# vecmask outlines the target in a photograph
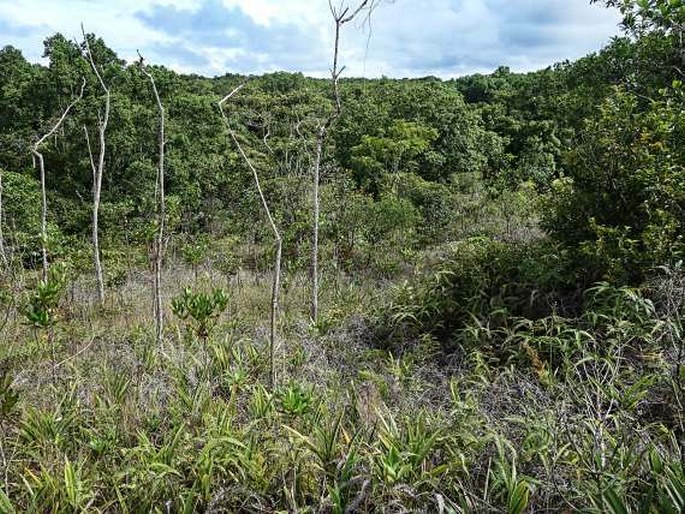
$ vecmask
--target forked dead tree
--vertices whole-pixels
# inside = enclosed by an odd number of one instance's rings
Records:
[[[99,151],[97,165],[94,160],[87,128],[84,126],[85,133],[93,176],[92,234],[93,254],[93,259],[97,285],[98,299],[101,305],[105,302],[105,294],[99,242],[99,213],[103,174],[105,162],[106,146],[105,136],[109,120],[111,101],[110,90],[106,85],[95,63],[88,38],[82,25],[82,31],[86,47],[87,58],[94,73],[105,95],[105,101],[103,110],[98,112]]]
[[[277,333],[277,321],[280,291],[281,271],[282,247],[282,238],[273,217],[260,183],[258,172],[244,150],[237,137],[235,132],[232,128],[223,106],[236,94],[244,87],[244,84],[237,87],[223,98],[218,104],[221,114],[230,136],[238,151],[252,173],[259,196],[265,213],[274,236],[276,247],[276,253],[274,265],[274,275],[272,285],[270,330],[269,353],[270,366],[269,377],[269,384],[272,390],[275,386],[276,381],[275,372],[275,357]]]
[[[154,312],[156,328],[156,339],[158,344],[162,344],[163,336],[163,325],[164,321],[161,291],[165,219],[165,197],[164,180],[165,146],[165,110],[160,98],[159,93],[153,75],[146,69],[143,58],[139,53],[140,59],[139,64],[142,71],[150,81],[157,105],[159,113],[158,152],[158,166],[156,182],[157,217],[157,229],[154,242],[153,256],[154,276],[153,282],[154,294]]]
[[[48,132],[36,141],[31,149],[34,159],[34,166],[37,159],[39,165],[41,188],[42,201],[41,224],[41,243],[42,265],[42,278],[45,283],[48,279],[48,275],[47,234],[47,204],[46,177],[44,157],[40,150],[41,145],[58,130],[71,110],[82,98],[86,84],[85,77],[83,79],[78,96],[65,108],[60,117]]]
[[[312,251],[310,272],[312,282],[310,315],[313,322],[317,323],[318,319],[319,277],[319,264],[318,260],[319,252],[320,184],[321,166],[325,141],[327,134],[332,126],[342,113],[342,103],[339,88],[339,79],[344,69],[339,66],[339,52],[341,31],[344,25],[352,21],[363,12],[368,16],[378,4],[378,0],[362,0],[354,8],[342,4],[337,7],[329,0],[330,11],[335,24],[333,59],[331,71],[331,78],[334,107],[332,111],[318,128],[312,192],[313,202]]]

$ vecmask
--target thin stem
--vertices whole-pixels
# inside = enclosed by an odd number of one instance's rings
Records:
[[[245,152],[230,124],[229,120],[224,110],[224,105],[246,85],[244,83],[236,88],[227,95],[218,103],[221,114],[230,136],[238,151],[252,173],[255,183],[262,205],[275,239],[276,245],[276,253],[274,265],[274,276],[272,284],[271,314],[270,327],[270,345],[269,349],[270,359],[269,384],[272,391],[275,387],[276,382],[275,371],[275,353],[277,334],[277,324],[280,290],[282,247],[282,238],[273,217],[260,183],[258,172]]]
[[[2,195],[3,193],[2,175],[2,171],[0,168],[0,257],[5,268],[9,267],[8,266],[8,260],[7,255],[5,249],[3,227],[2,228],[3,213]]]
[[[330,128],[342,114],[342,104],[339,87],[339,79],[345,67],[339,69],[340,40],[342,27],[353,20],[366,8],[371,12],[377,3],[373,0],[362,0],[353,11],[348,7],[336,9],[329,0],[329,8],[335,24],[335,30],[333,56],[333,65],[331,71],[331,77],[334,105],[334,109],[320,126],[317,135],[316,157],[314,166],[312,196],[313,204],[311,274],[312,282],[310,316],[313,323],[317,323],[319,308],[318,302],[319,292],[319,238],[320,216],[320,178],[325,140]]]
[[[42,204],[41,221],[41,245],[42,263],[43,267],[42,274],[43,281],[47,283],[48,275],[48,268],[49,266],[47,252],[47,203],[46,180],[45,164],[43,155],[39,150],[40,146],[57,131],[64,121],[71,110],[76,104],[82,98],[86,84],[86,79],[83,78],[79,94],[66,108],[59,119],[47,133],[37,140],[31,149],[34,159],[34,166],[36,158],[38,160],[40,175]]]
[[[105,103],[103,116],[98,113],[99,142],[100,146],[97,167],[96,169],[94,162],[87,130],[86,134],[91,165],[93,172],[93,192],[92,225],[93,260],[96,276],[98,298],[101,305],[104,304],[105,296],[103,273],[101,261],[99,239],[99,212],[106,151],[106,140],[105,136],[109,120],[111,104],[111,96],[109,88],[105,85],[104,81],[94,61],[88,38],[82,23],[81,27],[86,47],[88,59],[92,69],[98,79],[99,83],[105,94]]]
[[[159,138],[158,142],[159,154],[159,159],[156,186],[158,193],[157,218],[158,226],[154,248],[154,312],[156,324],[156,338],[159,345],[163,340],[163,310],[161,294],[163,252],[165,220],[165,201],[164,178],[165,146],[165,110],[161,101],[157,87],[153,75],[144,67],[142,55],[140,58],[140,67],[151,83],[159,112]]]

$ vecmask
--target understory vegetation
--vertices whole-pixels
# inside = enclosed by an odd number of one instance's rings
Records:
[[[673,514],[685,511],[685,240],[685,111],[682,69],[685,5],[679,0],[600,2],[623,12],[623,35],[595,54],[524,75],[502,67],[493,73],[452,79],[343,79],[334,66],[331,81],[280,72],[257,77],[180,75],[160,66],[124,63],[101,39],[86,33],[81,44],[57,34],[44,42],[49,65],[31,64],[12,46],[0,53],[0,513],[90,512],[155,513],[228,512],[395,513],[570,512]],[[338,31],[346,18],[333,13]]]

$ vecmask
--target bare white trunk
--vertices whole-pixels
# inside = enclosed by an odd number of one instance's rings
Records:
[[[282,240],[279,234],[276,238],[276,253],[274,265],[274,275],[272,285],[272,289],[270,331],[270,373],[269,380],[272,391],[276,385],[275,357],[277,338],[277,322],[279,307],[281,269],[282,251]]]
[[[319,267],[318,263],[319,247],[320,200],[320,196],[319,192],[320,186],[320,172],[323,153],[323,147],[326,134],[325,127],[321,127],[317,136],[317,144],[315,160],[312,192],[313,206],[313,223],[312,244],[311,267],[311,277],[312,283],[310,316],[313,323],[318,323],[318,318],[319,276]]]
[[[0,167],[0,257],[2,260],[4,267],[7,268],[8,264],[8,260],[5,248],[3,228],[2,224],[3,220],[3,209],[2,196],[3,192],[2,175],[2,170]]]
[[[154,261],[154,312],[156,328],[156,338],[159,345],[163,342],[163,308],[161,290],[165,219],[165,197],[164,180],[165,146],[165,111],[162,103],[152,74],[145,68],[141,56],[141,69],[151,82],[159,113],[158,166],[156,187],[157,191],[157,230],[154,245],[153,257]]]
[[[47,282],[49,265],[48,261],[47,246],[47,205],[46,176],[44,158],[43,154],[39,150],[41,145],[58,130],[75,104],[82,98],[86,83],[84,77],[79,94],[66,108],[57,122],[53,125],[52,129],[35,142],[31,150],[34,157],[34,164],[36,159],[38,160],[40,175],[42,204],[41,219],[41,243],[42,265],[42,277],[44,282]]]
[[[267,217],[276,242],[276,253],[274,265],[274,275],[272,285],[271,312],[270,328],[269,355],[270,360],[269,369],[269,384],[272,390],[275,388],[276,383],[275,360],[277,337],[277,327],[281,277],[282,238],[271,212],[261,186],[258,173],[251,161],[244,151],[226,115],[223,107],[229,99],[244,87],[244,84],[235,89],[221,100],[218,105],[228,131],[231,138],[243,159],[253,174],[257,190],[265,213]]]
[[[96,278],[98,299],[101,305],[105,302],[105,294],[103,274],[99,241],[99,212],[106,151],[106,140],[105,136],[109,119],[111,103],[111,97],[109,88],[107,88],[97,67],[95,64],[88,39],[82,24],[82,31],[87,51],[89,62],[105,94],[105,104],[103,114],[98,113],[99,149],[98,161],[96,166],[93,160],[87,130],[86,134],[93,176],[92,234],[93,254],[93,260]]]
[[[47,252],[47,205],[46,182],[46,178],[44,160],[42,153],[38,153],[38,157],[40,168],[41,198],[42,198],[41,223],[41,244],[42,266],[42,277],[44,282],[47,282],[49,266]]]
[[[333,60],[331,71],[331,80],[333,92],[334,109],[320,127],[317,136],[316,160],[315,158],[312,195],[313,203],[311,274],[312,285],[310,315],[313,323],[318,323],[320,278],[319,274],[319,238],[320,216],[320,176],[325,140],[329,130],[342,113],[342,104],[339,89],[339,78],[344,68],[339,70],[339,54],[341,30],[344,25],[354,20],[362,11],[367,10],[370,14],[377,2],[373,0],[362,0],[353,11],[350,7],[335,8],[329,0],[329,6],[335,25]]]

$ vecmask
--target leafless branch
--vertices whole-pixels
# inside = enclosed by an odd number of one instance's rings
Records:
[[[43,280],[47,282],[48,276],[47,239],[47,203],[46,180],[44,157],[39,149],[41,145],[59,129],[71,110],[82,98],[86,84],[86,79],[83,78],[78,96],[66,107],[57,121],[48,132],[37,140],[31,149],[34,159],[34,166],[37,159],[39,165],[41,185],[42,201],[41,226],[41,247],[43,270]]]
[[[231,139],[236,147],[243,160],[252,172],[255,183],[262,205],[275,239],[276,245],[276,254],[274,266],[274,276],[272,286],[271,319],[270,328],[270,373],[269,378],[271,389],[275,387],[276,380],[275,373],[275,356],[278,308],[279,303],[281,272],[282,244],[282,239],[279,231],[272,214],[260,183],[258,172],[244,150],[237,137],[235,132],[232,127],[224,109],[224,105],[246,85],[242,83],[218,102],[219,109]]]
[[[379,0],[363,0],[358,3],[355,8],[341,4],[337,7],[329,0],[329,7],[335,26],[333,56],[333,62],[331,72],[331,80],[333,93],[334,109],[319,127],[317,135],[316,153],[314,166],[312,194],[313,204],[312,249],[310,274],[312,282],[310,316],[314,323],[318,322],[319,270],[318,258],[319,250],[320,186],[321,166],[325,140],[330,128],[342,114],[342,104],[339,87],[339,79],[345,68],[339,68],[340,39],[342,27],[353,20],[361,13],[366,10],[369,17]]]
[[[143,56],[138,52],[140,58],[139,65],[142,72],[150,81],[159,112],[158,159],[158,167],[156,185],[157,195],[157,232],[154,247],[154,311],[156,326],[156,335],[157,343],[161,344],[163,340],[163,309],[161,292],[163,252],[164,245],[165,211],[164,167],[165,163],[165,111],[153,75],[146,69]]]
[[[88,37],[82,23],[81,28],[86,48],[87,57],[93,71],[105,95],[104,113],[98,112],[99,145],[99,153],[97,167],[95,166],[87,130],[86,136],[93,174],[93,192],[92,225],[93,260],[96,277],[98,297],[100,304],[104,303],[105,297],[103,271],[100,255],[99,234],[99,212],[106,151],[106,136],[111,106],[111,95],[94,60]]]

